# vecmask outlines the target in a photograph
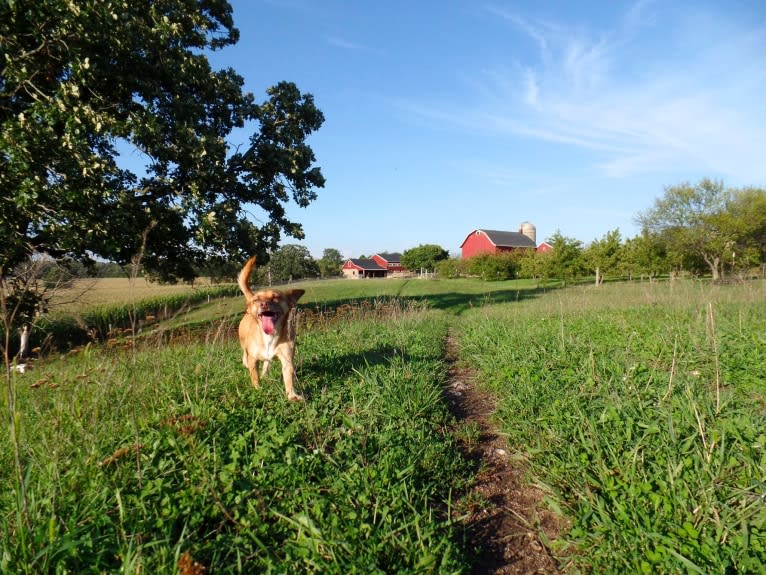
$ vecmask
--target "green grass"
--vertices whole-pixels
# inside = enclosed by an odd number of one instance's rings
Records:
[[[242,312],[241,296],[203,303],[159,325],[163,329],[203,329],[204,342],[167,346],[161,332],[149,333],[127,353],[94,344],[69,357],[44,361],[34,372],[8,378],[0,404],[7,430],[14,423],[19,435],[0,434],[0,573],[178,573],[178,560],[186,554],[217,573],[468,573],[474,545],[449,518],[476,470],[461,456],[457,440],[474,441],[477,430],[453,425],[440,391],[447,377],[442,347],[448,330],[459,337],[462,360],[479,370],[479,382],[497,397],[496,419],[514,452],[529,462],[529,480],[545,487],[551,507],[565,515],[572,528],[551,545],[568,572],[629,573],[762,573],[766,558],[766,289],[763,283],[716,287],[697,282],[613,284],[551,291],[523,282],[343,280],[300,284],[307,290],[299,311],[298,390],[307,396],[306,403],[287,403],[276,365],[257,392],[250,386],[236,342],[226,336]]]
[[[528,457],[536,480],[548,486],[573,525],[559,545],[571,570],[604,573],[762,573],[766,564],[766,384],[766,310],[763,287],[718,288],[696,284],[656,284],[568,290],[523,307],[490,307],[463,324],[462,343],[466,359],[479,369],[483,380],[499,399],[497,416],[514,449]]]
[[[450,418],[440,396],[445,369],[440,353],[447,323],[438,314],[402,313],[396,326],[380,320],[354,321],[302,334],[299,346],[299,388],[307,397],[306,403],[287,403],[276,367],[258,392],[251,388],[234,342],[176,347],[110,355],[95,349],[38,370],[34,388],[25,380],[16,380],[28,517],[18,513],[11,458],[2,461],[0,571],[18,573],[175,573],[178,559],[185,552],[218,573],[291,572],[323,573],[462,572],[466,559],[449,526],[450,496],[470,478],[470,469],[445,429]],[[3,437],[3,455],[12,451]]]

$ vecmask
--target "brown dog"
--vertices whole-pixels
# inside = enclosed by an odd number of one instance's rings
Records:
[[[248,282],[251,271],[255,264],[255,257],[251,257],[245,264],[238,277],[238,284],[246,299],[246,307],[245,314],[239,325],[239,337],[243,352],[243,364],[248,368],[253,386],[259,388],[258,361],[263,362],[261,377],[265,374],[272,359],[276,356],[280,360],[286,393],[289,400],[303,400],[301,396],[295,393],[293,385],[295,372],[293,364],[296,337],[294,323],[289,319],[297,301],[306,291],[301,289],[292,289],[284,291],[274,290],[262,290],[254,293],[249,287]]]

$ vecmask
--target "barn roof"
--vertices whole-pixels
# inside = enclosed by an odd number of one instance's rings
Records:
[[[371,259],[364,259],[352,258],[347,260],[360,269],[367,271],[388,271],[382,267],[373,260]]]
[[[390,253],[385,252],[381,253],[374,254],[386,261],[392,263],[400,263],[401,259],[401,253]]]
[[[487,236],[491,243],[498,247],[515,248],[535,248],[536,245],[534,241],[520,232],[503,231],[495,230],[480,229],[472,232],[466,238],[461,246],[461,248],[472,235],[480,232]]]

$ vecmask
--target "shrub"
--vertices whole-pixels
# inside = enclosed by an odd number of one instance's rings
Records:
[[[474,256],[468,260],[468,269],[470,274],[477,276],[486,281],[496,281],[514,279],[517,273],[519,256],[514,253],[501,253],[499,254],[481,254]]]

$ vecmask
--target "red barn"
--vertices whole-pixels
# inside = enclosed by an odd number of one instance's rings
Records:
[[[531,224],[525,221],[518,232],[479,229],[475,230],[468,235],[461,245],[462,257],[466,259],[482,253],[496,254],[521,249],[536,249],[536,228]]]

